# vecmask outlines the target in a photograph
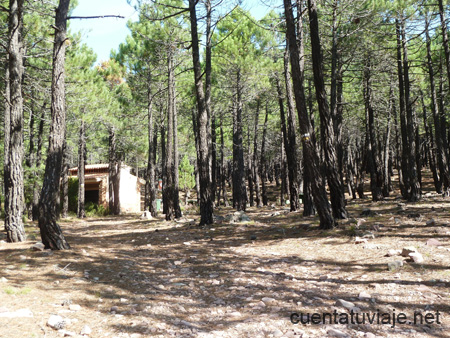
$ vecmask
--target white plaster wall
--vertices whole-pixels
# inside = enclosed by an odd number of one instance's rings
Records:
[[[121,212],[128,213],[140,213],[140,190],[138,180],[138,178],[130,173],[130,169],[125,167],[124,169],[122,166],[120,174],[120,186],[119,195],[121,208]]]

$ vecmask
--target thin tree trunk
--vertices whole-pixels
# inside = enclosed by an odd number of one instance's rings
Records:
[[[85,131],[85,124],[83,118],[81,121],[79,132],[78,158],[78,196],[77,213],[77,217],[82,219],[86,217],[85,210],[85,164],[86,154]]]
[[[260,105],[261,103],[258,97],[256,110],[255,114],[254,131],[253,158],[253,173],[255,184],[255,201],[258,208],[263,206],[262,201],[260,187],[260,181],[261,181],[260,177],[258,155],[258,135],[259,119]]]
[[[175,218],[181,218],[182,216],[179,197],[179,165],[178,130],[178,124],[177,109],[176,94],[175,79],[174,77],[173,90],[174,94],[173,101],[173,143],[174,147],[173,151],[174,157],[174,176],[173,180],[174,186],[173,196],[174,200],[174,210]]]
[[[220,132],[221,152],[221,169],[222,167],[221,174],[222,172],[221,179],[221,188],[223,196],[224,204],[227,208],[229,205],[226,186],[226,174],[227,172],[225,158],[224,150],[225,146],[224,143],[223,122],[223,116],[221,116],[220,128]]]
[[[368,151],[367,156],[371,181],[370,185],[373,201],[380,201],[384,199],[383,192],[383,185],[384,181],[383,178],[381,161],[379,155],[374,122],[374,114],[372,102],[371,73],[371,66],[370,55],[366,57],[366,63],[364,71],[364,94],[366,110],[367,147]]]
[[[307,111],[303,83],[304,75],[301,64],[303,58],[302,47],[303,43],[303,38],[301,38],[299,49],[296,44],[289,43],[290,61],[292,78],[297,80],[293,81],[294,93],[298,115],[300,130],[302,137],[304,156],[308,159],[305,163],[305,170],[308,171],[308,177],[311,178],[312,194],[314,198],[314,202],[318,212],[320,220],[320,227],[323,229],[329,229],[334,227],[335,223],[320,173],[320,167],[318,155],[314,142],[314,132],[311,125],[311,121]],[[292,8],[291,0],[284,0],[285,18],[286,16],[287,40],[296,42],[295,25]],[[299,30],[298,34],[303,34]]]
[[[155,155],[156,145],[154,142],[154,138],[153,107],[153,97],[151,89],[152,79],[152,74],[149,74],[148,83],[147,101],[148,125],[148,158],[146,176],[146,183],[145,190],[146,194],[145,203],[145,208],[143,209],[150,211],[150,213],[154,218],[157,214],[156,203],[155,174],[156,159]]]
[[[200,185],[200,215],[201,213],[200,225],[213,224],[213,204],[210,177],[211,179],[210,168],[210,154],[208,140],[208,121],[207,104],[203,90],[202,75],[200,60],[199,41],[198,37],[197,22],[196,5],[198,1],[194,0],[189,0],[189,8],[191,28],[191,41],[196,94],[198,113],[197,117],[198,131],[198,155],[197,160]]]
[[[251,151],[250,132],[250,118],[248,118],[247,121],[247,172],[248,192],[248,196],[249,206],[252,207],[254,206],[254,194],[253,196],[254,188],[254,180],[253,176],[252,157]]]
[[[167,172],[165,185],[163,186],[165,198],[164,204],[165,206],[165,220],[173,220],[175,217],[175,193],[174,178],[175,174],[174,169],[174,105],[174,80],[173,57],[171,47],[169,47],[167,61],[168,59],[168,93],[167,116],[167,137],[165,163],[165,171]]]
[[[64,144],[63,149],[63,161],[61,177],[62,177],[61,184],[62,188],[62,203],[61,216],[62,218],[66,218],[68,217],[69,205],[69,179],[68,175],[69,171],[69,162],[67,146],[67,142],[65,140]]]
[[[39,184],[37,179],[39,170],[42,160],[42,152],[44,127],[45,117],[46,103],[45,100],[42,107],[42,111],[40,117],[38,132],[37,146],[36,153],[36,165],[35,163],[36,168],[33,174],[34,176],[33,192],[32,207],[32,216],[33,220],[38,220],[39,216],[39,201],[40,193]]]
[[[268,106],[268,102],[266,102],[265,116],[263,130],[262,140],[261,151],[260,160],[260,164],[259,168],[260,172],[262,187],[262,202],[264,206],[268,206],[268,200],[266,182],[267,178],[266,171],[266,155],[265,153],[266,143],[267,127],[269,110]]]
[[[240,70],[237,70],[236,75],[236,89],[235,98],[233,104],[233,207],[239,211],[245,211],[247,202],[246,197],[245,171],[244,160],[243,141],[242,118],[242,107],[241,78]]]
[[[441,186],[446,192],[450,186],[450,174],[448,166],[448,155],[445,144],[443,142],[441,130],[442,130],[439,106],[437,101],[433,67],[432,63],[431,48],[431,41],[428,28],[429,24],[428,17],[426,17],[425,27],[427,54],[427,65],[429,78],[431,99],[431,108],[435,131],[435,137],[437,158],[437,162],[439,170],[439,176],[442,181],[437,187]],[[425,106],[423,106],[424,112],[425,115]],[[438,189],[442,191],[442,188]]]
[[[310,22],[310,31],[312,52],[313,64],[314,81],[316,92],[316,98],[318,105],[322,132],[321,137],[325,160],[325,164],[328,184],[330,189],[330,197],[334,217],[338,219],[343,219],[347,218],[347,211],[345,205],[345,198],[340,175],[338,171],[338,164],[336,152],[336,144],[334,128],[334,122],[328,105],[324,81],[323,68],[323,64],[319,32],[317,8],[315,0],[308,0],[308,11]]]
[[[421,170],[417,166],[415,157],[416,153],[416,147],[420,146],[416,144],[415,137],[414,121],[413,104],[410,98],[410,91],[409,68],[408,53],[406,36],[404,24],[403,20],[401,33],[402,37],[403,61],[403,67],[404,83],[405,95],[406,117],[406,127],[408,146],[403,152],[406,150],[408,158],[408,181],[409,185],[407,186],[408,192],[408,201],[412,202],[417,201],[421,198],[421,188],[418,180],[419,176],[418,170]]]
[[[65,109],[65,76],[64,67],[66,44],[66,32],[67,16],[70,4],[70,0],[60,0],[58,8],[56,9],[55,28],[55,37],[53,50],[52,95],[52,103],[51,107],[52,117],[52,123],[49,138],[49,145],[43,184],[39,204],[39,225],[42,241],[46,248],[54,250],[69,249],[70,247],[64,236],[60,227],[56,221],[58,217],[58,204],[61,168],[65,135],[66,114]]]
[[[7,79],[9,79],[7,98],[5,120],[5,130],[8,129],[8,136],[5,132],[5,142],[9,141],[5,151],[5,169],[5,227],[8,242],[20,242],[25,241],[26,237],[22,217],[23,213],[24,189],[24,177],[22,163],[24,154],[23,137],[23,105],[22,88],[23,66],[23,48],[21,32],[22,28],[23,0],[10,0],[8,35],[9,40],[8,51],[9,55],[8,62],[8,70]]]

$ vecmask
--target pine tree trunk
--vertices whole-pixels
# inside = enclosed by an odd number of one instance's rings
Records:
[[[399,87],[398,85],[399,92],[400,114],[399,114],[402,145],[401,150],[401,177],[399,174],[399,182],[401,191],[403,198],[408,199],[409,195],[408,190],[409,185],[408,162],[408,146],[409,148],[408,137],[406,127],[406,119],[404,79],[403,75],[402,54],[402,47],[401,34],[402,26],[400,25],[400,21],[396,18],[396,28],[397,50],[397,61],[398,75]]]
[[[291,84],[291,80],[289,70],[289,59],[288,48],[286,48],[284,55],[284,77],[286,90],[287,112],[287,121],[283,122],[284,127],[283,131],[286,135],[285,145],[288,169],[290,206],[290,211],[293,212],[300,209],[299,196],[299,161],[297,157],[297,151],[296,128],[294,110],[294,102]],[[280,98],[281,90],[281,85],[278,93]]]
[[[247,200],[249,201],[249,206],[252,207],[254,206],[254,198],[253,194],[254,190],[254,180],[253,176],[252,157],[251,151],[250,132],[250,118],[248,118],[247,121],[247,172],[248,196]]]
[[[200,63],[200,56],[197,23],[196,4],[199,2],[195,0],[189,0],[189,8],[191,28],[192,50],[193,64],[198,113],[197,117],[198,131],[198,155],[197,159],[200,185],[200,212],[201,216],[200,225],[213,224],[213,204],[210,177],[211,179],[210,168],[210,155],[208,139],[208,122],[207,105],[203,89],[201,64]]]
[[[260,177],[258,155],[258,135],[259,121],[260,105],[261,103],[259,98],[257,104],[255,115],[254,129],[253,156],[253,172],[255,187],[255,201],[258,208],[262,207],[262,202],[260,186],[261,181]]]
[[[402,151],[406,150],[408,158],[408,183],[407,189],[408,193],[408,201],[413,202],[420,200],[421,196],[421,187],[418,179],[419,177],[418,169],[416,162],[416,147],[420,146],[416,144],[414,122],[413,103],[411,102],[410,95],[409,65],[407,43],[404,23],[402,20],[402,28],[401,32],[402,38],[403,60],[403,70],[404,80],[406,115],[406,130],[408,143],[408,147]]]
[[[32,220],[38,220],[39,216],[39,203],[40,191],[37,176],[38,178],[38,172],[41,165],[42,159],[42,153],[44,125],[45,119],[46,102],[45,101],[42,107],[42,111],[40,117],[38,132],[37,146],[36,153],[36,169],[33,174],[34,176],[33,192],[32,203]]]
[[[85,210],[85,161],[86,155],[85,150],[86,152],[85,135],[85,124],[83,118],[81,121],[79,132],[78,157],[78,196],[77,213],[77,217],[81,219],[86,217]]]
[[[9,193],[9,183],[7,177],[9,177],[9,151],[10,135],[11,117],[10,94],[10,86],[9,63],[9,57],[7,53],[6,57],[5,74],[5,98],[4,105],[5,109],[4,118],[4,141],[3,139],[4,145],[4,168],[3,175],[4,173],[3,182],[4,197]]]
[[[323,68],[323,64],[319,31],[317,8],[315,0],[308,0],[308,11],[310,23],[310,32],[312,53],[313,65],[314,83],[316,91],[316,99],[318,104],[322,134],[321,132],[321,137],[324,154],[327,179],[330,190],[330,197],[334,217],[338,219],[343,219],[347,218],[347,211],[345,205],[345,197],[342,183],[340,175],[338,171],[338,164],[336,150],[336,145],[334,129],[334,122],[328,105],[324,81]]]
[[[62,218],[66,218],[68,217],[69,205],[69,179],[68,175],[69,171],[69,160],[68,155],[67,144],[68,143],[64,142],[63,151],[63,159],[62,172],[61,174],[62,178],[61,182],[62,190],[62,202],[61,216]]]
[[[437,158],[437,162],[439,170],[439,174],[441,182],[436,184],[436,186],[442,193],[442,186],[446,192],[450,187],[450,174],[448,166],[448,153],[442,138],[442,134],[440,131],[442,130],[439,106],[437,101],[433,67],[432,63],[431,48],[431,41],[428,28],[429,24],[428,18],[426,17],[425,27],[427,54],[427,65],[429,78],[431,98],[431,108],[435,131],[435,137]],[[424,107],[424,115],[425,113],[425,105]]]
[[[245,170],[244,161],[242,119],[242,92],[240,75],[240,70],[237,70],[236,75],[236,80],[235,84],[236,88],[236,97],[233,103],[233,189],[233,207],[239,211],[245,211],[247,202],[246,197]]]
[[[154,133],[153,112],[153,95],[151,90],[152,80],[152,74],[149,74],[148,83],[147,101],[148,124],[148,138],[149,142],[148,147],[148,158],[146,176],[146,181],[145,190],[146,194],[145,201],[145,205],[144,209],[149,211],[154,218],[157,214],[156,203],[155,174],[156,159],[155,155],[156,145],[154,141],[154,134],[156,135],[158,133]]]
[[[111,215],[119,215],[120,213],[120,160],[117,153],[116,145],[116,141],[115,128],[110,126],[109,133],[109,207]]]
[[[268,200],[266,182],[267,178],[266,169],[266,153],[265,155],[267,128],[269,110],[268,106],[268,102],[266,102],[265,116],[263,128],[262,143],[261,148],[260,163],[259,167],[261,179],[262,187],[262,204],[265,206],[269,205],[268,204]]]
[[[226,175],[227,171],[225,159],[224,148],[225,148],[224,141],[224,136],[222,122],[223,124],[223,116],[221,117],[220,132],[221,152],[221,174],[222,172],[221,179],[221,188],[223,196],[224,204],[227,208],[229,205],[226,186],[226,180],[227,176]]]
[[[301,61],[303,57],[302,49],[303,41],[301,37],[300,46],[300,51],[296,44],[289,43],[291,71],[293,82],[294,94],[297,110],[304,154],[304,157],[308,159],[305,163],[305,171],[308,171],[308,176],[311,180],[311,188],[314,199],[315,206],[318,212],[320,220],[320,228],[325,229],[333,228],[335,224],[329,202],[328,203],[325,187],[321,178],[320,171],[319,157],[314,142],[314,132],[311,125],[311,121],[307,110],[303,84],[304,75]],[[284,5],[286,21],[286,33],[288,41],[296,41],[295,24],[290,0],[284,0]],[[298,37],[302,32],[299,31]]]
[[[25,241],[26,237],[22,218],[24,206],[24,176],[22,163],[24,154],[23,137],[23,103],[22,92],[23,70],[23,48],[21,32],[22,30],[23,0],[10,0],[8,33],[9,43],[8,47],[9,57],[8,61],[9,73],[7,79],[9,78],[9,92],[7,96],[9,99],[6,110],[5,123],[9,122],[4,127],[9,129],[9,135],[5,138],[5,142],[9,137],[9,146],[4,148],[8,151],[4,154],[9,158],[5,164],[5,185],[7,189],[5,192],[5,227],[8,242],[20,242]]]
[[[370,54],[366,58],[366,63],[364,71],[364,95],[366,110],[367,150],[368,148],[367,157],[371,181],[370,185],[373,201],[380,201],[384,199],[383,192],[383,185],[384,181],[383,178],[381,161],[379,155],[374,122],[374,113],[372,103],[371,71],[371,67]]]
[[[182,216],[179,197],[179,166],[178,129],[178,125],[177,106],[176,97],[175,78],[173,78],[173,138],[173,143],[174,147],[173,151],[174,171],[173,177],[174,189],[173,193],[174,203],[174,212],[175,218],[181,218]]]
[[[60,0],[58,8],[56,9],[55,28],[55,36],[53,52],[52,91],[51,89],[52,99],[51,109],[52,121],[49,138],[49,145],[43,184],[39,204],[39,225],[42,241],[46,248],[54,250],[69,249],[70,247],[64,236],[60,227],[57,223],[59,205],[58,205],[61,169],[64,142],[65,138],[65,120],[66,116],[65,109],[65,76],[64,67],[66,43],[66,33],[67,15],[69,8],[70,0]]]

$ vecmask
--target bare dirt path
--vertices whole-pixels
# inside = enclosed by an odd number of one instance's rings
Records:
[[[29,248],[39,239],[37,227],[29,226],[27,231],[30,241],[20,244],[0,243],[0,337],[46,337],[79,336],[82,331],[92,337],[386,337],[450,337],[450,201],[430,193],[420,203],[406,204],[392,198],[385,202],[354,201],[348,205],[352,219],[341,223],[337,229],[326,232],[317,229],[318,218],[304,218],[299,214],[271,208],[249,209],[250,222],[232,223],[223,220],[209,228],[198,228],[190,219],[183,222],[166,222],[159,219],[144,221],[135,216],[125,216],[63,221],[62,226],[73,249],[60,252],[34,251]],[[329,319],[350,318],[352,312],[362,314],[391,315],[390,324],[365,323],[330,324]],[[414,246],[424,259],[423,263],[414,263],[394,252],[386,256],[389,251]],[[60,315],[63,329],[58,331],[48,326],[47,322],[52,315]],[[308,318],[306,313],[321,315],[320,324],[303,324]],[[405,316],[407,323],[392,325],[392,313]],[[234,212],[230,209],[222,209],[217,214],[224,216]],[[291,323],[291,313],[298,313],[293,318],[298,324]],[[402,262],[393,264],[390,271],[387,263]]]

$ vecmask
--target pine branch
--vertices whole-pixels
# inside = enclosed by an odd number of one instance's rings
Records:
[[[107,18],[119,18],[123,19],[126,17],[119,15],[102,15],[100,16],[73,16],[67,17],[67,20],[74,19],[90,19]]]

